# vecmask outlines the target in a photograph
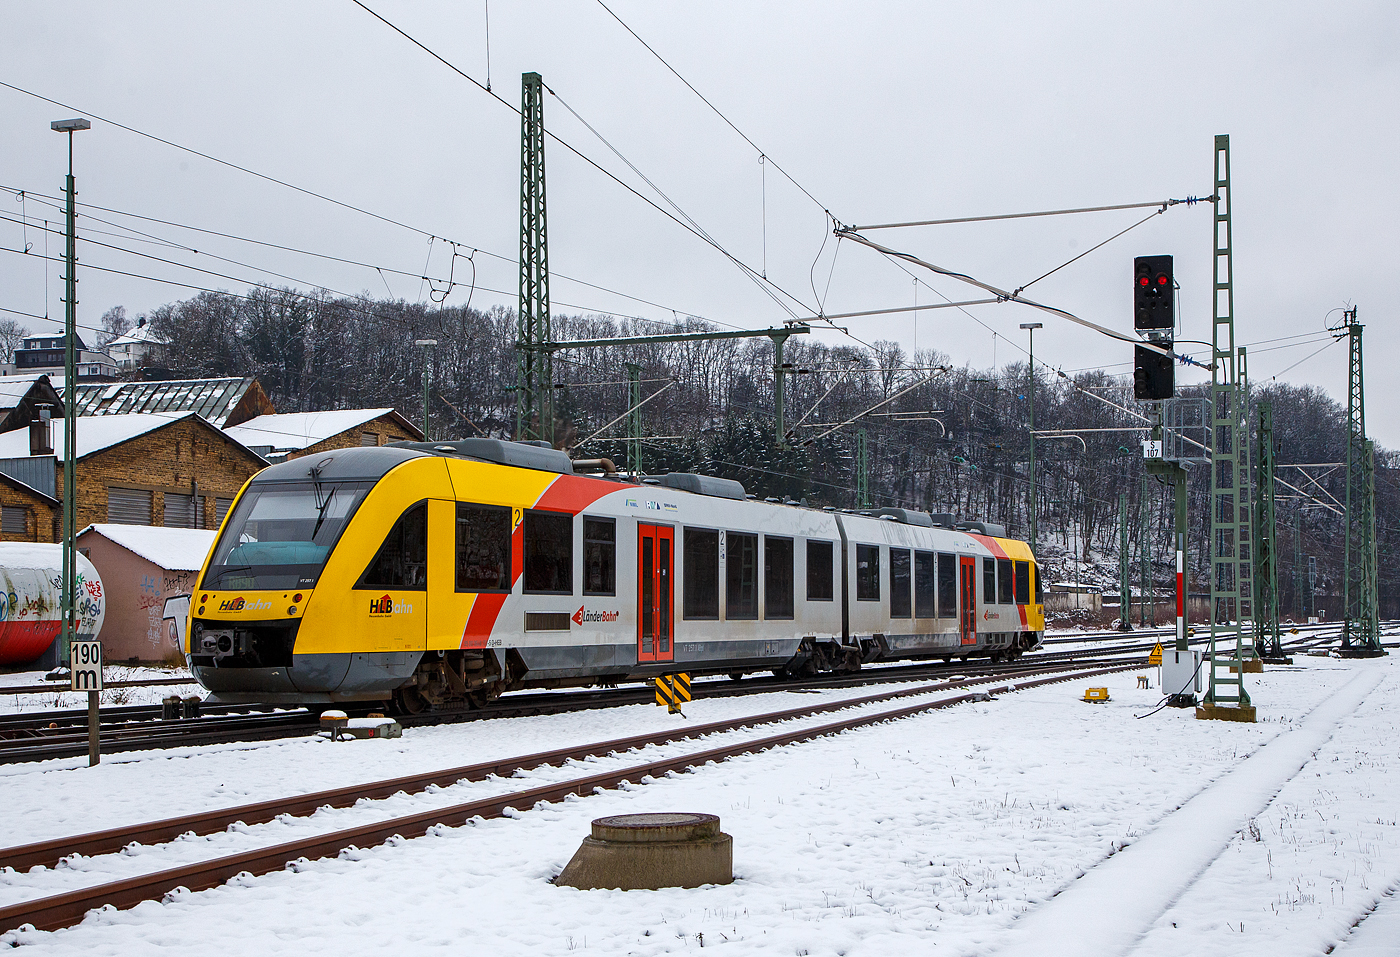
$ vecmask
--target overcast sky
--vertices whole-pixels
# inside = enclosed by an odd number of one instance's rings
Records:
[[[1366,325],[1369,432],[1387,447],[1400,447],[1391,372],[1400,361],[1386,283],[1396,283],[1400,5],[1393,3],[1209,3],[605,2],[799,185],[790,183],[593,0],[491,1],[488,78],[495,93],[518,106],[522,71],[542,73],[547,128],[661,206],[664,201],[564,107],[569,105],[734,257],[767,274],[778,298],[800,317],[977,298],[981,290],[909,266],[925,286],[870,249],[832,239],[824,208],[843,223],[865,224],[1154,201],[1211,193],[1214,134],[1232,136],[1237,337],[1251,348],[1251,378],[1315,384],[1345,401],[1346,349],[1319,337],[1350,303]],[[131,232],[86,219],[79,226],[122,234],[90,238],[230,276],[226,279],[88,244],[81,263],[239,293],[258,281],[414,300],[428,295],[420,276],[448,277],[454,240],[477,265],[472,305],[514,304],[519,221],[519,117],[348,0],[220,3],[1,1],[0,80],[69,105],[70,110],[0,87],[0,187],[59,196],[66,170],[65,139],[48,122],[85,111],[372,212],[402,226],[351,211],[98,121],[74,139],[80,202],[384,267],[381,271],[94,212],[201,253],[133,241]],[[550,259],[556,312],[601,311],[666,321],[689,314],[753,329],[791,316],[719,252],[553,141],[547,147]],[[1188,339],[1210,338],[1211,208],[1175,206],[1025,293],[1117,330],[1131,330],[1132,257],[1173,253]],[[859,340],[894,339],[981,368],[1025,358],[1021,321],[1043,321],[1036,357],[1057,368],[1131,370],[1131,347],[1016,304],[841,321]],[[869,238],[1008,289],[1023,285],[1149,214],[1138,210],[1017,221],[870,232]],[[62,318],[60,266],[42,262],[44,218],[57,229],[62,217],[40,197],[0,193],[0,308]],[[483,85],[488,80],[485,2],[364,1]],[[120,303],[133,315],[194,294],[192,288],[80,268],[80,324]],[[470,280],[472,265],[459,257],[454,278]],[[52,325],[20,316],[36,332]]]

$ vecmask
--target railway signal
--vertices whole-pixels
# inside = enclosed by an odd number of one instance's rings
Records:
[[[1169,255],[1135,257],[1134,263],[1134,329],[1141,331],[1171,330],[1175,327],[1174,301],[1173,257]]]
[[[1172,358],[1141,346],[1134,346],[1134,395],[1137,400],[1161,400],[1171,398],[1174,394],[1174,370]],[[1170,346],[1170,339],[1165,343]]]

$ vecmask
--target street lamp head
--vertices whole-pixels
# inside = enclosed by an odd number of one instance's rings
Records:
[[[414,345],[420,347],[436,347],[439,342],[435,339],[420,339],[415,340]]]
[[[1031,330],[1043,328],[1043,323],[1037,322],[1027,322],[1023,323],[1020,323],[1020,328],[1026,330]]]
[[[55,131],[72,133],[72,132],[91,129],[91,124],[89,120],[82,118],[74,118],[72,119],[55,121],[51,122],[51,129]]]

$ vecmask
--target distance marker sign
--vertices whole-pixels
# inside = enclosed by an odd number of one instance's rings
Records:
[[[100,641],[75,641],[70,643],[71,681],[71,691],[102,691],[102,653]]]

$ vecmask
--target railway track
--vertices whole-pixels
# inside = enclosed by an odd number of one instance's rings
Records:
[[[934,695],[939,697],[894,708],[860,712],[836,721],[796,728],[592,774],[496,794],[203,861],[48,896],[0,908],[0,933],[27,925],[48,931],[77,923],[94,907],[128,908],[147,900],[157,900],[180,887],[193,891],[215,887],[238,875],[258,875],[281,869],[290,861],[333,857],[348,849],[372,846],[396,836],[415,837],[441,826],[457,826],[477,817],[500,817],[510,808],[526,808],[654,777],[880,723],[905,718],[1020,689],[1093,677],[1138,667],[1138,661],[1093,668],[1058,665],[1023,665],[1013,673],[945,681],[909,689],[614,740],[281,799],[0,850],[0,865],[20,870],[41,865],[47,867],[70,855],[109,855],[133,843],[160,843],[187,833],[208,834],[238,822],[256,824],[286,815],[307,816],[324,806],[345,807],[407,791],[431,796],[427,789],[514,775],[594,757],[623,755],[644,747],[667,745],[850,710]]]
[[[854,688],[880,683],[922,681],[957,675],[997,676],[1014,674],[1031,664],[1137,663],[1162,638],[1175,633],[1166,629],[1112,635],[1120,641],[1094,650],[1040,651],[1010,663],[943,661],[868,667],[853,675],[829,675],[800,680],[750,676],[740,681],[700,680],[692,684],[692,693],[699,699],[776,691],[803,691]],[[248,741],[266,741],[312,733],[319,727],[318,716],[305,708],[258,713],[256,706],[206,706],[204,716],[192,719],[162,720],[159,706],[137,706],[103,710],[102,751],[108,753]],[[409,727],[489,719],[530,716],[652,702],[654,693],[647,685],[581,691],[509,694],[478,710],[402,716],[397,720]],[[0,717],[0,763],[80,756],[87,753],[86,711],[76,710]],[[1299,634],[1285,643],[1296,651],[1332,640],[1338,624],[1305,626],[1310,635]],[[1193,647],[1208,644],[1208,634],[1191,637]]]
[[[254,706],[216,706],[197,719],[161,719],[158,705],[104,710],[101,732],[103,754],[242,741],[265,741],[314,733],[319,727],[319,716],[306,708],[261,712]],[[1128,656],[1144,651],[1136,648],[1030,656],[1019,663],[939,662],[869,668],[852,675],[829,675],[799,680],[760,677],[695,682],[691,688],[696,699],[717,698],[777,691],[806,691],[853,688],[883,683],[921,681],[957,675],[995,676],[1016,674],[1032,663],[1067,663],[1121,659],[1115,663],[1128,663]],[[512,693],[478,710],[398,716],[400,723],[407,727],[548,714],[650,703],[655,695],[649,685],[640,685],[573,692]],[[0,717],[0,763],[43,760],[88,754],[87,711],[77,710]]]

